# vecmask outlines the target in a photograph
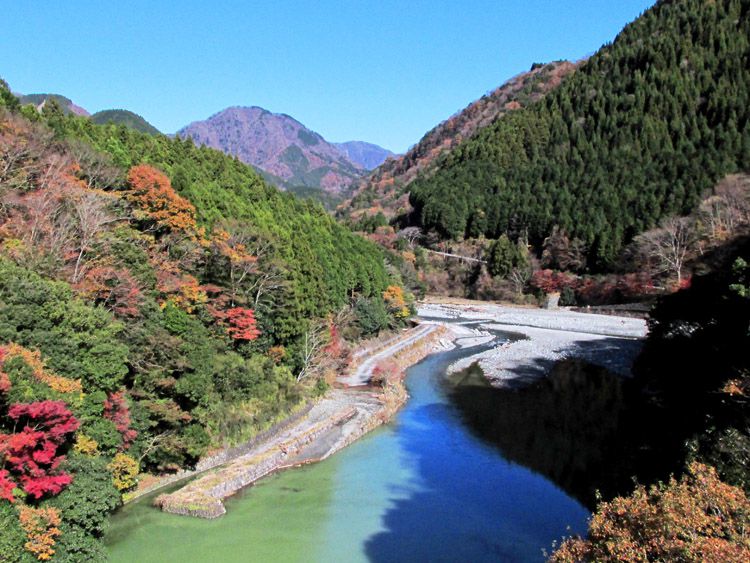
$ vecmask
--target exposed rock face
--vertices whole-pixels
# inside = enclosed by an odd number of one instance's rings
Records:
[[[230,107],[203,121],[194,122],[178,131],[177,136],[193,139],[196,144],[209,146],[235,156],[244,162],[252,165],[271,175],[270,180],[282,183],[281,187],[296,186],[316,187],[331,193],[341,193],[365,173],[365,169],[352,161],[338,148],[288,115],[272,113],[260,107]]]

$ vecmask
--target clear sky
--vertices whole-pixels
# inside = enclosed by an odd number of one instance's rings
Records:
[[[5,0],[0,3],[0,74],[17,93],[61,93],[91,112],[111,108],[126,108],[142,115],[163,132],[171,133],[192,121],[206,118],[229,105],[256,105],[290,115],[331,141],[366,140],[400,153],[419,140],[427,130],[535,62],[583,58],[614,38],[621,28],[652,4],[654,0],[541,0],[381,1],[269,0],[264,2],[219,0],[149,1]]]

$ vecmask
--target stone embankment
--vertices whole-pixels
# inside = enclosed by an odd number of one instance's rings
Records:
[[[405,332],[398,338],[371,354],[360,354],[357,364],[350,373],[341,376],[340,384],[357,387],[332,389],[306,412],[276,434],[256,444],[248,451],[218,468],[212,469],[175,492],[158,496],[154,503],[166,512],[207,518],[215,518],[227,512],[222,500],[269,474],[279,470],[325,459],[376,427],[390,420],[408,397],[402,382],[405,369],[432,352],[450,347],[451,330],[443,325],[417,326]],[[369,382],[378,366],[384,379],[378,387],[361,387]]]

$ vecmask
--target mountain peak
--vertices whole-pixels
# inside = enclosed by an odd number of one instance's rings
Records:
[[[287,114],[273,113],[259,106],[231,106],[214,114],[204,121],[196,121],[176,132],[179,137],[192,138],[196,143],[218,149],[260,169],[283,187],[307,187],[318,188],[331,193],[343,193],[364,174],[365,168],[335,145],[328,142],[319,134],[307,128],[301,123]]]
[[[340,143],[334,143],[350,160],[358,164],[363,168],[367,170],[373,170],[382,164],[387,158],[395,156],[393,152],[371,143],[360,141],[348,141]]]

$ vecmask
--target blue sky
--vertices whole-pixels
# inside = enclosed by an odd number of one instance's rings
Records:
[[[64,94],[91,112],[109,108],[126,108],[142,115],[163,132],[171,133],[191,121],[203,119],[230,105],[258,105],[275,112],[287,113],[331,141],[367,140],[401,153],[433,126],[535,62],[583,58],[617,35],[620,29],[652,4],[652,0],[583,0],[343,1],[128,1],[69,1],[43,0],[32,3],[4,1],[0,23],[0,75],[19,93],[54,92]]]

